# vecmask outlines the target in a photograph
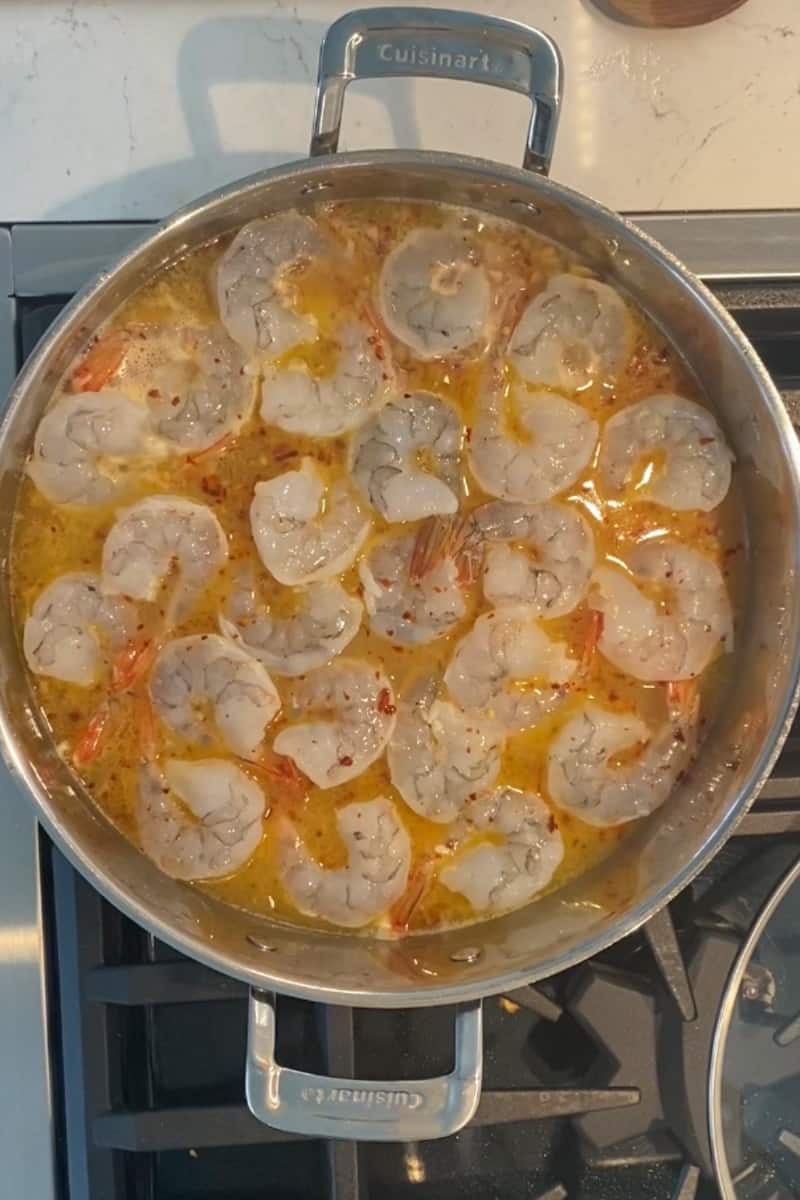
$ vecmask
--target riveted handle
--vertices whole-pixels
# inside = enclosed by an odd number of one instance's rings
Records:
[[[383,77],[424,76],[472,81],[488,84],[526,95],[531,100],[532,112],[522,166],[546,176],[553,151],[560,102],[562,65],[558,49],[546,34],[520,23],[453,10],[414,8],[376,8],[353,11],[333,23],[323,40],[320,55],[311,155],[333,154],[338,146],[345,89],[352,80]]]
[[[265,1124],[283,1131],[315,1137],[380,1141],[424,1140],[449,1136],[463,1127],[474,1114],[479,1101],[482,1079],[482,1011],[480,1001],[460,1006],[455,1017],[455,1059],[452,1073],[433,1079],[401,1081],[356,1080],[311,1074],[280,1066],[275,1059],[276,1016],[274,995],[252,990],[250,997],[246,1083],[247,1102],[252,1113]]]

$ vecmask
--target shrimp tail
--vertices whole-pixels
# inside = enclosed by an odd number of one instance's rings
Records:
[[[227,450],[233,442],[233,435],[229,433],[225,435],[209,446],[199,451],[186,455],[186,466],[196,466],[204,464],[210,459]]]
[[[156,639],[150,638],[140,642],[130,641],[116,657],[112,665],[112,693],[117,694],[128,691],[141,681],[145,674],[152,664],[157,646]]]
[[[130,342],[130,333],[124,329],[114,331],[98,339],[90,348],[82,360],[74,370],[70,378],[70,390],[74,392],[97,392],[116,374],[123,362]]]
[[[291,758],[276,753],[270,750],[256,761],[248,761],[248,766],[264,777],[270,788],[273,795],[276,793],[286,800],[289,806],[305,798],[310,787],[309,780],[299,769]]]
[[[426,858],[415,866],[409,876],[406,889],[389,911],[390,925],[393,934],[402,938],[407,934],[411,918],[419,905],[432,880],[433,870],[433,863],[430,858]]]
[[[73,762],[76,767],[84,766],[95,760],[99,753],[106,735],[111,713],[111,706],[107,700],[98,709],[87,724],[75,745],[73,752]]]
[[[671,681],[666,684],[666,699],[671,721],[686,740],[693,740],[697,729],[700,709],[700,695],[696,679],[692,678],[687,680]]]
[[[593,608],[590,613],[590,619],[584,643],[581,659],[581,670],[584,675],[590,671],[595,659],[600,638],[602,634],[604,625],[604,612]]]
[[[460,514],[454,517],[446,516],[434,516],[425,521],[418,530],[408,567],[409,582],[418,584],[447,558],[452,558],[456,565],[459,581],[464,587],[474,583],[479,576],[483,560],[485,541],[482,530],[471,514]]]
[[[146,694],[139,687],[152,664],[158,643],[152,638],[144,641],[130,640],[115,658],[112,664],[112,677],[109,692],[87,724],[73,751],[73,760],[76,766],[84,765],[94,760],[100,752],[107,733],[112,713],[112,701],[132,692],[136,692],[139,735],[143,761],[151,761],[155,756],[156,734],[152,708]]]

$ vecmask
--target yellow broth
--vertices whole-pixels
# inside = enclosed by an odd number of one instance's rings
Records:
[[[255,483],[285,472],[307,455],[324,466],[331,479],[346,471],[348,438],[309,439],[264,426],[256,414],[234,441],[197,456],[171,456],[132,470],[123,498],[107,508],[67,508],[50,504],[26,478],[18,497],[12,564],[15,619],[20,630],[42,588],[65,571],[99,570],[103,543],[118,509],[154,492],[177,494],[211,506],[229,538],[228,562],[174,635],[215,631],[233,581],[245,562],[256,569],[262,596],[277,611],[287,610],[286,591],[259,564],[250,533],[249,508]],[[301,359],[319,376],[336,369],[336,328],[343,317],[368,312],[385,254],[411,227],[453,219],[453,212],[439,207],[382,202],[350,203],[320,208],[315,214],[324,228],[350,248],[347,259],[294,271],[288,283],[296,308],[317,318],[319,337],[283,355],[285,362]],[[325,790],[310,786],[297,794],[276,782],[269,769],[238,762],[266,792],[269,809],[289,815],[313,856],[325,867],[344,866],[345,855],[336,827],[336,811],[344,805],[382,795],[392,798],[413,841],[414,866],[433,858],[434,876],[410,918],[410,932],[469,922],[476,917],[466,899],[438,882],[436,870],[449,861],[448,828],[412,813],[392,786],[384,756],[353,782]],[[722,567],[735,601],[744,558],[742,509],[735,481],[722,505],[712,513],[674,512],[647,502],[610,500],[596,481],[596,461],[560,500],[579,509],[592,525],[599,560],[619,555],[647,536],[668,535],[713,557]],[[587,697],[621,711],[633,710],[653,725],[665,718],[664,687],[638,683],[595,654],[590,671],[553,717],[507,741],[498,783],[537,790],[547,800],[546,753],[552,736]],[[211,277],[225,242],[202,247],[153,279],[121,307],[107,329],[146,323],[164,326],[217,324]],[[136,843],[137,774],[142,757],[142,694],[117,696],[99,756],[79,772],[95,803]],[[549,277],[566,269],[582,272],[559,248],[525,231],[466,213],[459,217],[478,241],[484,260],[504,282],[496,306],[501,329],[521,299],[539,291]],[[634,314],[637,344],[621,378],[595,382],[574,398],[602,425],[617,411],[655,392],[675,392],[705,403],[674,350],[642,314]],[[305,924],[281,887],[271,818],[267,817],[260,846],[247,864],[228,878],[193,884],[234,906]],[[397,694],[420,672],[445,667],[455,643],[488,606],[477,587],[464,621],[447,636],[423,646],[399,646],[371,633],[365,623],[345,653],[382,665]],[[469,440],[486,361],[419,363],[405,347],[390,343],[401,391],[432,390],[458,408]],[[37,675],[33,683],[63,755],[69,761],[76,743],[107,695],[108,681],[88,690]],[[552,808],[565,845],[565,857],[548,890],[555,889],[606,857],[631,827],[599,829]],[[591,617],[585,601],[569,616],[542,624],[580,657]],[[230,755],[222,743],[201,750],[156,724],[158,755],[188,758]],[[731,654],[713,664],[701,681],[704,720],[713,712],[714,698],[731,671]],[[463,460],[461,506],[467,510],[487,500]],[[611,908],[623,903],[631,883],[613,877],[601,900]],[[360,588],[355,567],[342,578],[349,592]],[[286,724],[280,714],[268,731],[267,744]],[[374,513],[372,539],[386,531],[386,524]],[[273,677],[283,698],[294,681]]]

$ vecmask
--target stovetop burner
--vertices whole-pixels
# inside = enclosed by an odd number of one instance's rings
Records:
[[[716,1200],[707,1119],[707,1081],[713,1034],[727,975],[767,894],[800,851],[800,732],[795,728],[758,805],[703,875],[643,930],[586,964],[553,979],[485,1002],[485,1088],[475,1120],[457,1136],[435,1142],[384,1145],[313,1141],[268,1129],[249,1115],[243,1096],[247,988],[175,953],[121,915],[78,876],[44,836],[40,836],[41,898],[50,959],[47,973],[58,1166],[55,1195],[73,1200],[247,1200],[255,1196],[309,1200],[426,1200],[668,1200]],[[294,1067],[345,1076],[410,1078],[447,1072],[453,1015],[450,1010],[354,1011],[280,999],[278,1058]],[[0,322],[0,389],[78,285],[139,231],[133,226],[19,226],[0,244]],[[746,278],[716,285],[717,292],[749,333],[779,385],[791,414],[800,418],[800,283]],[[697,225],[657,217],[652,231],[691,260],[692,245],[707,265],[719,250],[705,217],[701,242]],[[720,217],[732,252],[742,256],[743,229]],[[745,975],[743,985],[755,991],[772,985],[763,976]],[[775,222],[764,233],[765,253],[774,256]]]

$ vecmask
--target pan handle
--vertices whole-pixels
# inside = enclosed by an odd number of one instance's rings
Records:
[[[252,990],[250,995],[246,1084],[247,1103],[253,1115],[265,1124],[283,1131],[315,1137],[380,1141],[425,1140],[449,1136],[463,1127],[475,1114],[480,1095],[482,1079],[482,1010],[480,1001],[459,1006],[455,1020],[455,1062],[451,1074],[433,1079],[402,1081],[355,1080],[307,1073],[280,1066],[275,1060],[275,999],[273,994]]]
[[[547,176],[553,151],[560,103],[562,64],[557,47],[546,34],[517,22],[453,10],[389,7],[357,10],[341,17],[330,27],[323,40],[320,55],[313,131],[310,150],[312,157],[337,152],[346,86],[355,79],[402,76],[428,76],[479,82],[518,92],[531,98],[532,112],[523,162],[525,168]]]

